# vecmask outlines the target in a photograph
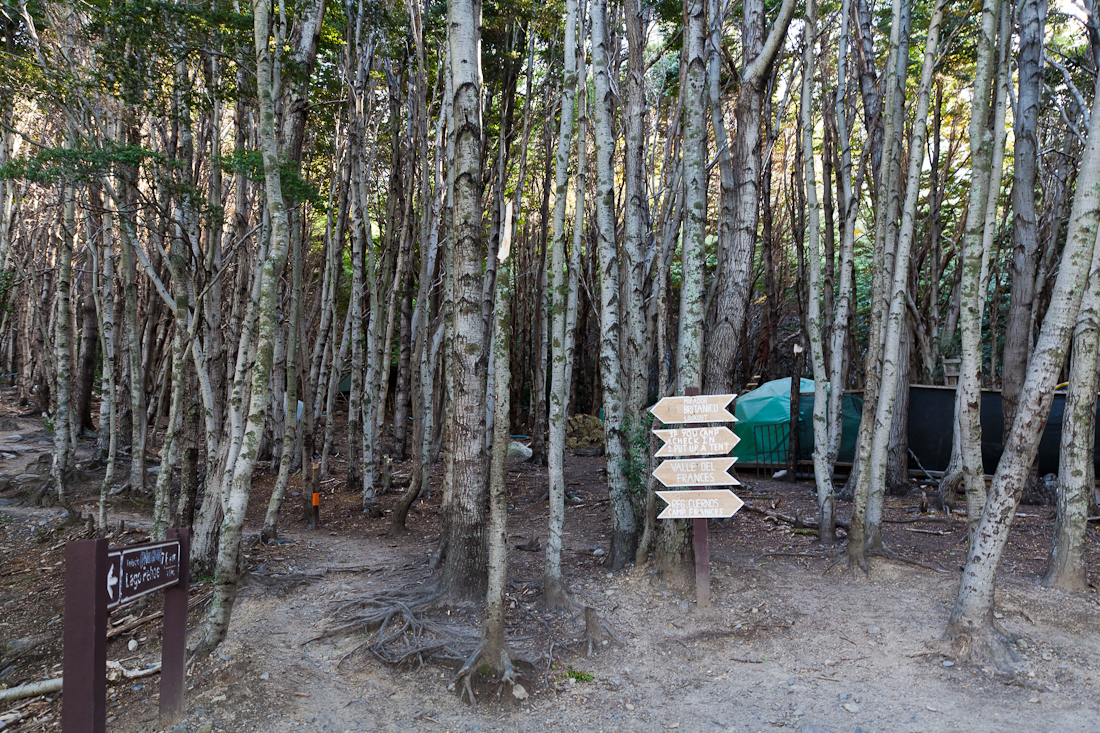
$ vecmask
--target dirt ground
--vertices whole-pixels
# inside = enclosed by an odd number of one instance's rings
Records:
[[[510,462],[508,637],[511,649],[531,661],[537,674],[523,681],[529,696],[522,700],[483,684],[476,710],[451,691],[454,669],[431,664],[391,668],[356,647],[368,638],[362,631],[313,640],[354,613],[355,602],[392,590],[421,591],[433,582],[428,563],[438,537],[438,493],[410,513],[406,536],[389,537],[389,511],[401,493],[381,497],[384,518],[370,520],[359,512],[359,498],[341,490],[341,480],[325,484],[321,529],[312,532],[300,518],[300,497],[291,496],[281,527],[284,543],[249,548],[248,573],[224,647],[190,667],[187,718],[168,730],[157,726],[158,675],[108,685],[108,730],[112,733],[298,731],[765,731],[783,727],[806,731],[1100,731],[1100,596],[1095,592],[1064,595],[1038,585],[1051,532],[1051,507],[1023,507],[1002,565],[996,609],[1005,630],[1019,637],[1020,675],[1010,680],[951,663],[928,646],[943,632],[966,553],[964,522],[918,513],[919,491],[888,503],[886,541],[894,550],[944,572],[877,559],[869,575],[836,567],[811,536],[749,510],[711,525],[713,608],[704,609],[642,568],[612,574],[604,568],[610,522],[600,458],[567,455],[567,484],[581,502],[567,506],[564,560],[569,586],[619,635],[586,657],[583,619],[571,613],[547,613],[540,603],[542,554],[515,548],[546,540],[545,469]],[[0,491],[0,687],[60,676],[65,541],[87,536],[83,526],[64,523],[63,511],[19,506],[16,491]],[[158,595],[144,605],[114,611],[107,657],[130,669],[145,669],[159,661],[159,620],[137,623],[158,611]],[[736,491],[755,508],[812,517],[812,485],[757,478],[749,471]],[[60,696],[54,695],[0,707],[0,732],[60,730]],[[112,525],[123,519],[127,530],[111,544],[142,541],[150,508],[121,499],[112,506]],[[0,455],[12,434],[36,448],[49,438],[39,418],[20,418],[0,431]],[[273,477],[261,470],[250,506],[247,537],[257,532]],[[434,620],[476,635],[477,616],[457,609],[437,611]],[[200,579],[192,584],[192,635],[197,633],[211,588]],[[0,461],[0,474],[15,475],[39,457],[36,449]],[[1088,541],[1090,578],[1100,578],[1100,550],[1094,530]],[[81,490],[95,492],[97,473],[88,472]],[[395,466],[397,480],[408,466]]]

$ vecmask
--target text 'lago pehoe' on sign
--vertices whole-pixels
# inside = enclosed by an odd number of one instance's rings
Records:
[[[180,540],[170,540],[165,542],[146,544],[114,550],[108,553],[107,577],[108,609],[112,608],[140,597],[174,585],[180,581]]]

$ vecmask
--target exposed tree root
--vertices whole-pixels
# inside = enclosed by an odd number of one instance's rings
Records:
[[[585,623],[585,630],[584,641],[587,647],[586,656],[590,657],[602,646],[606,646],[611,640],[621,647],[626,647],[625,640],[605,621],[599,617],[598,610],[590,606],[585,606],[582,614],[578,614],[575,618],[579,618],[583,615]]]
[[[415,663],[419,666],[429,662],[452,666],[463,661],[475,646],[479,635],[473,627],[460,624],[444,624],[423,618],[422,612],[427,610],[443,596],[439,592],[417,597],[407,593],[388,592],[367,600],[344,604],[338,613],[357,609],[359,613],[341,624],[324,630],[318,635],[307,640],[304,644],[327,638],[365,632],[369,635],[339,659],[337,665],[362,652],[368,652],[383,662],[396,666]]]
[[[577,601],[562,579],[544,579],[543,598],[543,605],[550,611],[576,611],[584,606]]]
[[[460,698],[467,696],[470,706],[476,709],[477,703],[471,681],[475,673],[485,676],[490,670],[499,675],[498,696],[504,684],[510,684],[516,697],[522,699],[527,697],[527,693],[519,682],[511,657],[505,645],[500,645],[499,650],[493,651],[493,646],[482,641],[469,656],[458,672],[453,685]]]
[[[1011,646],[1012,638],[992,622],[978,624],[957,621],[949,624],[943,637],[928,644],[934,651],[953,658],[957,663],[971,666],[992,668],[999,674],[1010,677],[1016,673],[1019,656]]]
[[[946,573],[946,570],[931,565],[902,555],[894,551],[883,545],[867,550],[867,554],[917,566],[926,569],[941,573]]]
[[[879,557],[916,566],[939,573],[946,573],[947,571],[943,569],[900,554],[883,545],[875,547],[867,547],[863,553],[857,554],[851,554],[845,549],[839,553],[839,557],[823,571],[822,576],[826,575],[832,570],[837,567],[847,559],[849,570],[854,571],[857,567],[866,574],[870,574],[870,567],[867,562],[867,557]],[[779,552],[766,552],[761,556],[776,555],[783,555],[805,557],[813,557],[828,556],[829,553],[817,554],[785,553]]]
[[[869,570],[864,557],[850,555],[845,547],[834,553],[837,558],[823,571],[822,576],[826,575],[835,568],[839,566],[847,559],[849,572],[853,570],[857,567],[862,570],[866,574]]]

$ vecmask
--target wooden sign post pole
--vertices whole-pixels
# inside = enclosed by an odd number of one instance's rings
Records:
[[[164,590],[163,628],[159,708],[160,724],[167,726],[173,724],[183,717],[185,710],[185,668],[187,655],[186,638],[189,580],[189,527],[168,530],[167,538],[180,540],[180,578],[178,584]]]
[[[164,591],[163,631],[161,665],[160,714],[164,726],[177,722],[185,711],[186,632],[189,572],[189,529],[169,529],[167,541],[110,549],[106,539],[71,542],[66,545],[65,566],[65,598],[61,733],[106,733],[106,638],[109,609],[155,592]]]
[[[701,608],[709,608],[711,604],[709,539],[708,520],[704,518],[693,518],[693,539],[696,575],[696,591],[697,605]],[[698,387],[687,387],[684,395],[691,397],[699,395],[700,391]],[[702,427],[702,424],[690,424],[685,427]]]
[[[67,543],[65,554],[65,603],[63,643],[62,733],[106,733],[106,663],[107,587],[106,583],[108,544],[106,538]]]

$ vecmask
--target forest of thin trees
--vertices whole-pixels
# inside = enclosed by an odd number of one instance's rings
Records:
[[[399,534],[416,499],[442,492],[436,597],[490,603],[481,657],[511,678],[501,625],[509,436],[531,436],[532,461],[548,466],[549,504],[542,591],[551,608],[573,603],[562,569],[566,421],[577,413],[603,419],[610,518],[608,568],[650,564],[672,584],[695,582],[690,522],[658,521],[648,407],[664,395],[741,393],[750,384],[799,374],[815,379],[813,468],[820,540],[862,571],[897,552],[882,541],[884,497],[910,490],[906,428],[909,384],[945,384],[945,365],[958,365],[951,463],[939,483],[938,505],[967,515],[969,554],[944,638],[957,657],[1001,665],[1010,657],[993,615],[994,577],[1020,497],[1038,482],[1034,462],[1056,386],[1068,383],[1056,495],[1057,520],[1044,583],[1063,589],[1085,589],[1084,538],[1095,491],[1093,454],[1100,345],[1100,27],[1089,0],[890,0],[741,0],[525,2],[329,0],[0,0],[3,41],[0,88],[0,374],[25,414],[42,415],[54,437],[51,481],[33,500],[75,508],[76,446],[95,443],[91,467],[104,469],[94,521],[105,527],[109,497],[122,494],[152,503],[155,537],[171,526],[193,525],[192,571],[216,582],[199,649],[209,651],[225,637],[238,587],[245,516],[258,467],[275,477],[260,537],[276,539],[281,517],[303,515],[314,489],[331,476],[374,517],[393,462],[408,462],[411,484],[388,521]],[[982,463],[981,389],[1002,391],[1005,453],[988,483]],[[863,417],[850,476],[836,475],[844,391],[863,391]],[[838,501],[852,508],[842,544],[837,541]]]

